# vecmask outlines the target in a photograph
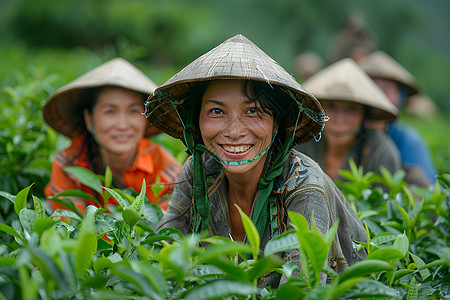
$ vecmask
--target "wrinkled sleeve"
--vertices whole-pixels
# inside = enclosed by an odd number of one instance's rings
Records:
[[[338,228],[335,237],[331,246],[326,264],[331,267],[339,274],[356,262],[364,259],[366,255],[364,251],[356,252],[356,244],[352,241],[360,241],[364,242],[366,238],[365,230],[360,220],[344,196],[331,179],[322,171],[318,165],[303,157],[308,169],[302,176],[297,177],[295,187],[284,196],[286,209],[303,215],[311,226],[312,220],[322,235],[325,235],[334,224],[338,221]],[[294,261],[298,265],[301,271],[300,254],[297,249],[286,252],[286,259]],[[320,283],[325,285],[328,279],[325,274],[321,274]],[[288,219],[288,230],[293,229]],[[301,172],[297,171],[290,173],[301,174]]]
[[[190,224],[192,212],[192,167],[191,160],[188,160],[183,166],[180,174],[174,188],[167,210],[159,224],[158,230],[165,228],[174,228],[180,230],[185,236],[191,232]]]

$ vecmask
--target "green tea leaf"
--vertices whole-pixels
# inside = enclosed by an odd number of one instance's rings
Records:
[[[151,186],[151,189],[156,199],[157,198],[159,197],[161,193],[165,186],[160,184],[160,180],[159,176],[156,176],[155,181]]]
[[[106,190],[117,200],[117,201],[122,208],[122,209],[126,209],[128,206],[126,202],[120,194],[116,191],[112,189],[105,187],[102,188]]]
[[[44,231],[51,227],[59,221],[54,220],[50,218],[39,218],[34,222],[33,227],[33,231],[37,232],[40,236],[41,236]]]
[[[364,275],[375,273],[380,273],[378,272],[393,270],[392,265],[384,261],[380,260],[366,260],[355,263],[342,273],[339,277],[339,283],[341,283],[352,278]]]
[[[17,215],[19,216],[20,212],[23,208],[26,208],[28,195],[31,188],[33,184],[32,184],[18,192],[15,199],[14,205],[14,209]]]
[[[65,167],[64,170],[72,174],[83,184],[91,188],[96,191],[100,194],[102,194],[102,182],[95,173],[90,170],[86,168],[81,167],[77,167],[73,166],[75,167]]]
[[[37,213],[40,219],[41,218],[45,218],[45,210],[40,199],[37,197],[33,195],[32,197],[33,199],[34,208]]]
[[[398,297],[397,291],[387,286],[380,282],[373,280],[369,280],[365,279],[358,282],[349,290],[345,294],[339,295],[339,299],[357,299],[361,298],[378,299],[383,299],[389,297],[389,298],[397,299]],[[339,288],[341,285],[339,283]]]
[[[6,224],[0,223],[0,231],[2,231],[18,239],[22,240],[22,238],[20,234],[10,226]]]
[[[99,206],[100,204],[97,199],[90,194],[84,191],[80,190],[66,190],[62,192],[55,195],[56,196],[51,197],[52,201],[54,198],[69,197],[73,197],[95,201]]]
[[[418,298],[418,283],[415,278],[414,276],[413,276],[408,285],[408,287],[407,300],[417,300]]]
[[[408,214],[403,207],[402,207],[397,203],[395,203],[403,219],[404,223],[404,228],[407,232],[409,230],[411,225],[411,221],[408,215]]]
[[[104,184],[106,187],[110,187],[112,183],[112,178],[113,178],[111,170],[109,166],[107,166],[105,172],[105,177]]]
[[[393,248],[399,250],[405,256],[407,253],[409,249],[409,240],[405,233],[401,234],[398,234],[396,238],[393,245]]]
[[[209,262],[210,260],[219,256],[226,255],[234,255],[237,253],[253,253],[253,248],[247,244],[241,243],[233,243],[231,244],[219,245],[215,245],[204,248],[204,251],[198,255],[197,264],[201,264]]]
[[[205,299],[221,298],[232,295],[240,295],[245,296],[250,295],[256,293],[257,289],[251,285],[247,283],[227,280],[217,280],[215,281],[209,282],[202,285],[196,287],[189,291],[185,298],[187,300],[201,300]]]
[[[145,219],[144,218],[140,216],[137,212],[132,209],[128,209],[127,207],[122,213],[123,218],[126,223],[132,228],[136,225],[136,223],[143,219]]]
[[[117,275],[124,280],[130,285],[135,287],[134,289],[140,294],[146,295],[148,299],[156,299],[154,300],[165,299],[161,295],[151,288],[151,285],[149,285],[146,277],[142,274],[135,272],[131,267],[124,264],[116,264],[112,269],[113,274]]]
[[[418,256],[412,253],[410,253],[410,254],[418,268],[420,269],[421,267],[425,266],[425,262]],[[431,274],[429,270],[427,269],[422,269],[419,271],[422,278],[424,280],[430,276]]]
[[[110,269],[113,264],[109,258],[103,256],[96,259],[93,265],[94,272],[99,275],[105,269]]]
[[[41,236],[40,245],[41,247],[45,252],[48,256],[53,257],[61,250],[62,246],[62,240],[59,234],[56,230],[48,230],[44,232],[43,232]],[[39,219],[42,220],[44,219]]]
[[[76,266],[76,270],[79,275],[84,275],[88,269],[92,264],[93,258],[93,254],[96,250],[97,244],[97,237],[94,222],[95,215],[91,214],[86,217],[83,221],[77,241],[75,252]]]
[[[2,191],[0,191],[0,196],[1,196],[7,199],[11,202],[14,203],[15,201],[16,196],[12,195],[12,194]]]
[[[246,234],[248,240],[250,245],[252,248],[253,258],[256,260],[258,257],[260,249],[260,237],[258,231],[256,227],[251,220],[241,209],[236,203],[235,206],[238,210],[241,217],[242,221]]]
[[[280,252],[285,251],[292,249],[297,249],[300,245],[298,241],[297,236],[294,230],[293,230],[286,232],[273,239],[268,241],[265,246],[264,251],[264,255],[266,256]]]
[[[257,260],[247,272],[249,281],[252,282],[257,279],[275,269],[283,265],[283,260],[276,256],[272,255],[270,256],[266,256]]]
[[[33,231],[33,226],[34,222],[38,219],[38,215],[34,210],[26,209],[28,208],[24,208],[20,211],[19,215],[19,219],[21,224],[25,231],[29,233],[31,235]]]
[[[169,287],[168,283],[162,271],[154,266],[148,263],[140,261],[141,262],[132,262],[132,265],[139,269],[141,272],[147,279],[151,284],[154,290],[156,290],[163,298],[167,293]],[[208,267],[206,266],[198,266],[201,267]],[[211,271],[212,266],[209,266]]]
[[[308,223],[306,219],[303,215],[296,213],[292,211],[288,211],[288,215],[293,225],[301,232],[309,232],[309,227]]]
[[[143,206],[146,193],[146,184],[145,177],[142,182],[142,185],[140,193],[135,199],[133,203],[132,204],[132,208],[137,214],[141,214],[141,211]]]
[[[373,259],[382,260],[387,262],[396,261],[401,259],[404,257],[403,253],[396,249],[389,248],[385,248],[383,249],[378,249],[374,251],[373,251],[365,258],[368,259]]]

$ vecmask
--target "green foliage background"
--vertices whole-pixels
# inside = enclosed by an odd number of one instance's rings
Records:
[[[450,115],[449,89],[447,72],[450,68],[450,19],[444,14],[450,7],[450,2],[441,0],[417,1],[402,0],[392,1],[344,0],[340,1],[310,0],[245,0],[218,1],[214,0],[163,0],[76,0],[56,1],[2,0],[0,4],[0,99],[2,107],[0,123],[0,189],[14,194],[34,181],[36,192],[40,197],[47,181],[53,154],[67,144],[67,140],[50,129],[43,120],[41,109],[48,96],[64,84],[115,56],[122,56],[138,66],[157,84],[161,84],[191,61],[229,37],[242,32],[289,71],[293,73],[293,62],[296,55],[307,50],[314,50],[327,60],[338,32],[349,13],[360,13],[377,37],[378,47],[392,55],[416,76],[424,93],[430,96],[439,107],[439,115],[431,120],[405,119],[420,131],[429,145],[439,173],[448,173],[450,169],[450,143],[443,136],[450,123],[446,118]],[[181,145],[163,135],[157,139],[182,160],[184,154]]]

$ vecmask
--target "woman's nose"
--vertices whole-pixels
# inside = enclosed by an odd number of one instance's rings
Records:
[[[232,118],[231,117],[227,123],[227,125],[223,132],[225,136],[232,138],[237,138],[242,135],[243,135],[243,129],[244,127],[240,118],[236,117]]]
[[[116,125],[117,126],[120,128],[124,128],[128,126],[129,122],[127,114],[123,113],[119,113],[121,114],[118,114],[118,117],[116,121],[117,122]]]

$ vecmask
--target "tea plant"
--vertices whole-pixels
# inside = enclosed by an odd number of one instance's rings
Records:
[[[47,214],[41,200],[30,193],[31,185],[14,196],[7,193],[1,194],[13,205],[18,221],[9,225],[2,223],[0,229],[11,238],[0,246],[0,297],[31,299],[65,299],[69,298],[102,299],[206,299],[231,297],[235,299],[287,299],[385,298],[398,299],[430,298],[439,299],[448,294],[450,274],[448,206],[450,186],[450,177],[444,174],[432,190],[414,190],[414,195],[405,187],[391,198],[392,193],[383,193],[376,189],[371,190],[360,184],[361,190],[353,190],[354,195],[358,193],[364,198],[353,200],[354,207],[370,207],[372,214],[358,213],[368,229],[367,242],[360,245],[369,253],[366,259],[351,266],[339,275],[325,265],[329,249],[338,225],[337,222],[325,236],[320,235],[312,220],[310,228],[304,216],[289,212],[289,217],[294,229],[268,242],[264,249],[260,249],[260,237],[249,217],[240,212],[249,243],[236,242],[225,238],[194,235],[184,236],[175,229],[154,230],[162,216],[161,208],[145,200],[146,185],[144,181],[140,194],[132,196],[123,191],[108,187],[109,174],[100,179],[104,199],[114,196],[120,205],[101,208],[89,206],[84,213],[70,210],[59,210]],[[271,272],[281,273],[287,281],[277,289],[258,286],[258,278]],[[297,248],[301,255],[302,271],[292,262],[284,262],[276,253]],[[333,278],[331,284],[319,285],[321,273]],[[62,204],[65,195],[58,195],[54,200],[60,199]],[[363,180],[351,171],[347,175]],[[80,178],[88,175],[77,173]]]

